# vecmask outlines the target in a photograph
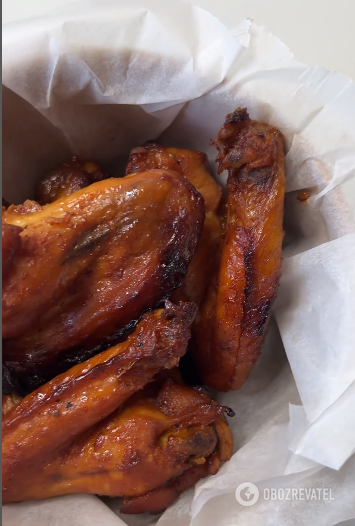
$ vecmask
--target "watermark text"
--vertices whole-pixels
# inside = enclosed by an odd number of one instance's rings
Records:
[[[334,501],[335,499],[331,488],[279,488],[265,488],[261,490],[254,484],[250,482],[242,482],[237,488],[235,492],[235,496],[238,503],[247,507],[251,506],[257,503],[260,498],[266,501]]]

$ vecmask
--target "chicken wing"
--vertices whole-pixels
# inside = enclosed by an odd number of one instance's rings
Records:
[[[37,189],[37,201],[42,205],[48,204],[58,199],[62,199],[80,189],[90,185],[95,182],[103,180],[107,177],[98,163],[91,161],[81,161],[75,156],[71,161],[64,163],[57,168],[50,171],[39,183]]]
[[[189,266],[187,274],[181,287],[175,291],[172,297],[173,301],[192,301],[199,305],[205,297],[206,290],[210,280],[214,266],[214,255],[220,242],[221,232],[221,222],[218,212],[222,195],[222,189],[211,175],[208,168],[207,157],[204,153],[192,150],[165,147],[154,141],[150,141],[143,146],[133,149],[130,154],[126,171],[126,175],[154,169],[171,169],[183,175],[203,196],[205,204],[205,219],[202,237],[196,254]]]
[[[149,410],[140,431],[131,425],[119,432],[111,420],[99,428],[92,428],[107,417],[125,402],[130,396],[144,387],[161,369],[175,367],[186,349],[191,327],[196,311],[194,304],[182,304],[178,307],[166,301],[165,308],[146,313],[132,335],[125,341],[76,366],[54,379],[26,397],[3,417],[3,501],[9,502],[46,497],[52,495],[82,491],[94,493],[111,494],[110,486],[106,488],[109,472],[117,470],[118,484],[128,483],[128,478],[120,482],[125,469],[139,464],[139,456],[135,457],[134,441],[143,440],[144,426],[149,427]],[[210,423],[220,411],[217,406],[207,410],[201,403],[201,420],[204,424],[204,408],[213,418],[206,417],[206,425]],[[112,494],[124,494],[113,485]],[[176,419],[159,433],[160,434],[175,424]],[[151,433],[156,431],[151,424]],[[150,448],[146,442],[147,453]],[[192,418],[191,425],[196,422]],[[201,424],[197,417],[196,423]]]
[[[270,316],[271,307],[276,295],[280,276],[282,259],[283,219],[285,184],[283,139],[281,133],[271,126],[250,120],[246,109],[239,109],[228,115],[214,143],[218,150],[219,173],[228,169],[227,196],[227,223],[219,270],[214,279],[195,323],[195,344],[192,350],[201,378],[207,385],[223,391],[236,389],[242,386],[259,356]]]
[[[158,170],[139,174],[128,178],[104,180],[33,212],[23,212],[22,208],[12,206],[2,215],[6,223],[21,227],[21,246],[12,259],[11,267],[3,284],[3,336],[7,339],[4,344],[3,359],[9,370],[35,387],[69,367],[85,352],[97,348],[106,337],[120,331],[180,285],[191,259],[196,252],[202,229],[204,210],[202,197],[184,178],[174,172]]]
[[[227,460],[231,457],[233,441],[230,431],[223,419],[224,408],[219,406],[207,395],[168,380],[157,388],[153,385],[132,398],[110,415],[69,444],[64,433],[61,434],[64,448],[55,454],[28,459],[32,466],[19,473],[19,466],[13,467],[11,479],[5,476],[4,502],[40,499],[72,493],[91,493],[114,497],[125,496],[122,512],[127,513],[157,512],[163,510],[184,490],[202,477],[216,472],[222,460]],[[36,416],[32,416],[32,423],[36,426]],[[19,465],[23,466],[19,452]],[[90,408],[87,412],[90,419]]]

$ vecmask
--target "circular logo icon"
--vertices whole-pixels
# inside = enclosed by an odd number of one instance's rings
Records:
[[[259,497],[259,490],[256,485],[250,482],[244,482],[239,484],[235,492],[235,497],[238,503],[243,506],[248,507],[254,505],[258,501]]]

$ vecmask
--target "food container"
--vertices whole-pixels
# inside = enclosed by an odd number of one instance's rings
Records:
[[[49,169],[75,154],[99,160],[114,176],[121,176],[130,148],[158,137],[164,144],[205,150],[216,174],[215,151],[210,145],[226,115],[238,106],[247,107],[252,118],[277,126],[285,136],[287,191],[285,207],[285,232],[283,275],[272,321],[260,360],[245,386],[237,392],[216,395],[218,400],[234,409],[237,415],[229,421],[235,437],[235,455],[216,475],[199,482],[194,490],[187,491],[161,516],[117,517],[118,500],[102,501],[94,496],[75,495],[38,502],[4,506],[5,526],[62,524],[110,526],[156,524],[160,526],[295,525],[329,526],[355,517],[355,352],[355,87],[351,80],[316,66],[308,67],[296,61],[288,48],[266,30],[246,19],[231,33],[217,19],[201,9],[176,1],[170,4],[145,0],[126,2],[78,3],[49,17],[10,25],[4,29],[3,72],[3,145],[4,198],[16,204],[33,195],[34,184]],[[242,505],[234,496],[238,486],[245,483],[254,483],[260,498],[251,506]],[[306,489],[328,489],[328,498],[286,498],[288,489],[297,488],[296,497]],[[296,198],[301,190],[311,195],[304,203]]]

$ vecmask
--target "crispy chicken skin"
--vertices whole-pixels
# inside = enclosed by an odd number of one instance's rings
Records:
[[[182,304],[178,307],[166,301],[166,307],[145,314],[133,333],[123,342],[60,375],[26,397],[3,417],[3,502],[9,502],[40,498],[59,494],[82,491],[112,495],[125,493],[122,476],[125,470],[137,463],[140,458],[135,456],[134,440],[141,440],[145,425],[154,435],[155,429],[150,423],[149,410],[140,432],[134,427],[130,429],[129,424],[119,433],[111,419],[98,428],[93,427],[114,412],[132,395],[144,387],[162,369],[175,367],[186,350],[191,325],[197,309],[193,304]],[[200,421],[193,412],[190,425],[210,425],[220,410],[215,406],[211,407],[212,416],[203,421],[204,407],[202,403]],[[118,468],[118,488],[114,479],[107,487],[108,474]],[[176,420],[161,430],[161,434],[175,424]],[[135,481],[134,487],[144,474],[139,472]],[[212,440],[208,440],[208,453],[212,447]],[[134,489],[128,490],[127,495],[134,495]],[[117,423],[121,417],[119,412]]]
[[[197,253],[190,263],[187,274],[181,287],[175,291],[173,297],[173,301],[193,301],[199,305],[203,301],[214,267],[214,255],[220,242],[221,230],[221,222],[218,212],[222,195],[222,189],[209,172],[207,157],[204,153],[192,150],[165,147],[154,141],[150,141],[143,146],[133,149],[130,154],[126,171],[126,175],[154,169],[171,169],[183,175],[200,193],[203,197],[205,202],[205,218],[203,232]]]
[[[103,339],[122,329],[180,285],[198,245],[202,230],[204,207],[202,198],[188,181],[175,172],[159,170],[138,174],[128,178],[104,180],[33,212],[23,213],[21,207],[11,206],[3,215],[4,222],[23,228],[21,234],[21,247],[13,257],[11,267],[3,284],[3,336],[7,339],[4,346],[3,359],[9,370],[18,376],[29,377],[42,374],[44,370],[53,377],[60,372],[58,368],[61,356],[75,357],[75,353],[101,345]]]
[[[60,166],[50,171],[39,183],[37,189],[37,201],[42,205],[48,204],[58,199],[62,199],[70,194],[95,182],[103,180],[107,177],[99,164],[93,161],[81,161],[75,156],[71,161],[64,163]]]
[[[280,276],[282,259],[283,219],[285,184],[283,139],[280,132],[271,126],[250,120],[246,109],[239,109],[228,115],[214,144],[218,150],[219,173],[228,169],[227,196],[227,218],[225,238],[221,253],[220,268],[213,281],[195,324],[195,343],[193,353],[202,380],[208,385],[222,391],[237,389],[243,385],[259,356],[270,316],[271,307],[276,295]]]

